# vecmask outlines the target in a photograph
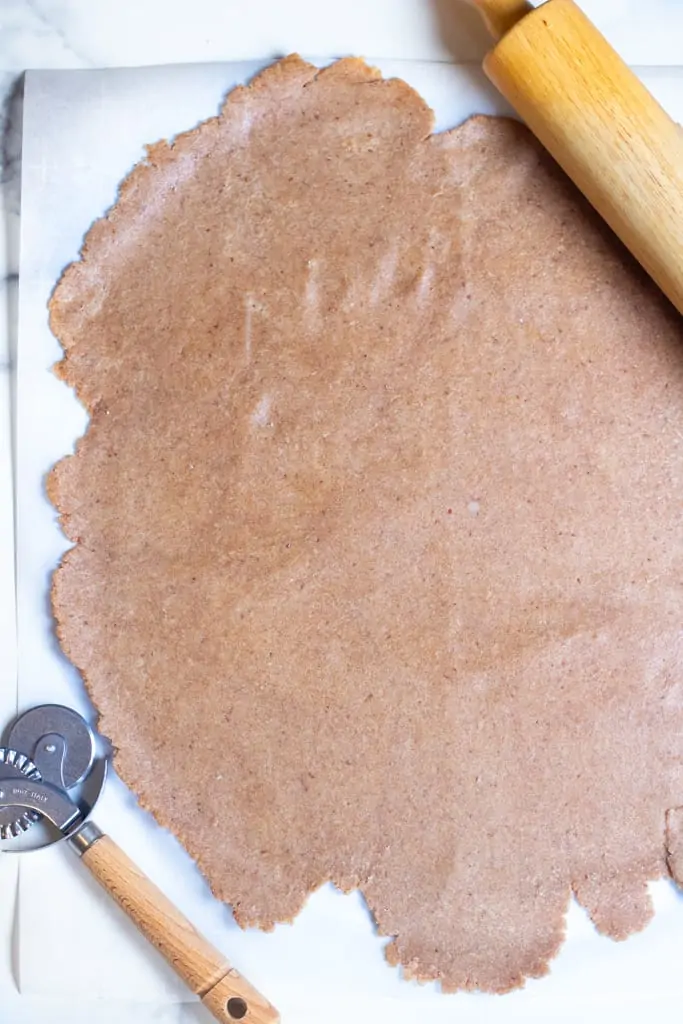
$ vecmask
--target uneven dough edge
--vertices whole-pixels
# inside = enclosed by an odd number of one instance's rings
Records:
[[[97,396],[83,394],[69,375],[68,356],[72,338],[65,322],[61,319],[58,306],[62,291],[78,293],[88,286],[87,277],[89,260],[96,258],[100,246],[106,245],[115,231],[117,218],[138,189],[149,186],[159,163],[174,157],[176,150],[190,145],[199,133],[212,130],[220,120],[219,116],[177,137],[171,144],[162,142],[148,148],[147,161],[137,165],[121,185],[117,199],[108,213],[94,224],[87,234],[79,259],[67,268],[55,288],[50,303],[50,325],[66,354],[56,371],[65,383],[73,385],[91,417],[97,408]],[[262,89],[276,78],[288,80],[302,87],[323,72],[295,57],[289,57],[263,72],[248,87],[239,87],[228,95],[223,110],[231,103],[237,102],[246,89]],[[511,978],[507,986],[493,990],[503,992],[522,986],[526,977],[540,977],[548,973],[549,963],[557,953],[565,937],[564,916],[558,923],[554,942],[542,961],[524,975]],[[48,496],[59,513],[64,531],[77,547],[80,539],[69,534],[69,509],[60,502],[59,487],[60,463],[52,470],[47,483]],[[422,981],[441,980],[441,975],[422,972],[419,965],[400,959],[400,935],[387,948],[387,958],[390,964],[403,964],[406,976]],[[57,636],[66,655],[71,658],[68,642],[63,633],[56,590],[60,576],[69,572],[69,556],[68,551],[54,575],[52,586],[52,606],[57,626]],[[360,61],[349,59],[332,66],[338,74],[346,74],[361,81],[376,82],[379,76]],[[146,803],[144,787],[123,777],[125,783],[133,786],[138,795],[140,805],[151,813],[162,827],[169,828],[169,823]],[[197,851],[193,850],[192,836],[179,834],[179,838],[206,878],[205,870]],[[257,922],[241,919],[238,911],[235,919],[243,926],[256,924],[267,929],[273,928],[275,922]],[[214,893],[221,900],[231,904],[231,893],[215,888]],[[93,696],[87,675],[81,666],[77,665],[89,695]],[[372,905],[368,904],[382,935],[382,923]],[[337,880],[321,877],[318,884],[311,887],[310,893],[326,882]],[[467,130],[468,121],[453,132]],[[103,718],[102,729],[106,734],[107,726]]]

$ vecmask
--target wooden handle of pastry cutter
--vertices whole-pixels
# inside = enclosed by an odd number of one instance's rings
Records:
[[[91,873],[194,993],[198,995],[216,1020],[225,1024],[241,1021],[245,1024],[277,1024],[280,1018],[276,1009],[233,968],[223,955],[196,931],[192,925],[151,881],[109,837],[100,833],[94,826],[85,826],[83,837],[75,836],[72,843]]]
[[[498,43],[483,61],[487,75],[678,309],[683,314],[683,129],[671,119],[572,0],[550,0],[535,9],[523,0],[471,0],[482,12]]]

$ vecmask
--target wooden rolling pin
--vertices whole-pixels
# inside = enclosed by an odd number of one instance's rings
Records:
[[[486,74],[677,308],[683,314],[683,129],[672,120],[572,0],[550,0],[535,8],[525,0],[471,0],[481,11],[498,43],[483,61]]]

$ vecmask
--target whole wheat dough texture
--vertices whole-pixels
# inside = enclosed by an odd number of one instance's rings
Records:
[[[679,869],[683,710],[683,337],[680,321],[519,123],[477,117],[450,133],[432,136],[432,113],[409,87],[348,59],[322,71],[291,57],[229,95],[220,115],[174,141],[155,144],[123,184],[115,207],[89,231],[81,259],[67,269],[51,300],[51,323],[66,352],[61,372],[91,412],[88,434],[50,477],[50,492],[74,545],[54,578],[54,605],[62,645],[83,675],[117,751],[117,769],[159,821],[173,829],[242,924],[266,927],[296,915],[309,893],[326,880],[362,890],[382,933],[393,937],[387,956],[413,976],[441,979],[445,987],[505,991],[545,972],[561,941],[571,890],[602,931],[619,939],[644,926],[652,913],[646,882]]]

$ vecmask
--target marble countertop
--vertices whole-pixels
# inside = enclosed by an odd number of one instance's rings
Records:
[[[457,0],[344,0],[344,4],[328,5],[315,0],[149,0],[0,0],[0,353],[0,417],[10,429],[13,407],[12,369],[15,353],[19,255],[22,74],[27,69],[131,66],[273,57],[295,50],[307,55],[355,53],[370,57],[403,59],[479,61],[489,42],[476,11],[465,12]],[[579,0],[584,9],[632,66],[683,64],[683,4],[677,0]],[[4,871],[0,881],[0,1014],[3,1024],[30,1023],[50,1019],[56,1022],[93,1019],[89,1011],[82,1017],[78,1007],[31,1006],[13,993],[5,997],[3,931],[12,913],[2,895]],[[3,588],[11,587],[11,575],[0,557],[0,615],[8,631],[14,629],[14,618]],[[10,480],[0,480],[0,521],[6,503],[11,517]],[[11,675],[12,658],[3,665],[0,684]]]

